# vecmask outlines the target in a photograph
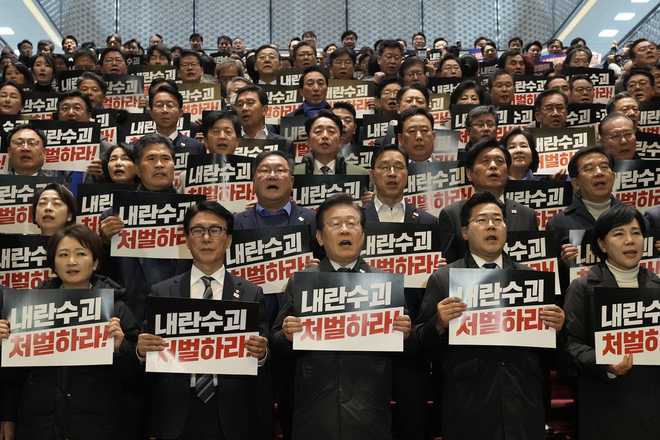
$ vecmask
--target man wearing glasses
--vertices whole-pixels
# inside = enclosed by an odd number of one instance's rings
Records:
[[[264,438],[262,430],[271,428],[259,416],[258,406],[257,377],[223,375],[179,374],[154,374],[150,380],[151,386],[148,396],[152,402],[147,420],[147,435],[164,439],[204,439],[208,438],[231,439]],[[215,201],[202,201],[188,210],[184,218],[184,231],[187,245],[193,257],[193,263],[190,270],[152,286],[151,295],[159,297],[179,297],[196,299],[257,302],[263,304],[264,298],[262,289],[243,279],[230,274],[224,266],[226,252],[231,243],[233,224],[233,215]],[[263,366],[268,355],[267,324],[261,315],[260,322],[260,336],[251,336],[245,345],[248,353],[259,360],[259,367]],[[138,360],[144,361],[147,352],[161,352],[168,346],[160,336],[144,333],[139,335],[137,349]]]
[[[198,52],[192,51],[183,51],[178,61],[178,77],[185,83],[197,83],[201,81],[204,71],[202,67],[202,61],[201,56]]]
[[[392,382],[390,356],[375,352],[348,352],[292,351],[293,334],[303,330],[301,319],[294,315],[292,285],[289,281],[284,300],[273,328],[272,347],[274,353],[295,360],[295,389],[293,421],[293,438],[308,439],[317,438],[384,439],[391,439],[391,418],[389,406]],[[365,238],[363,213],[348,194],[338,194],[329,198],[319,206],[316,216],[317,229],[316,237],[327,255],[318,266],[305,269],[311,272],[344,272],[365,273],[378,271],[366,263],[360,255]],[[411,327],[409,315],[401,315],[394,321],[393,330],[404,332],[404,339],[409,335]],[[407,341],[403,343],[406,350],[410,349]]]
[[[622,113],[617,112],[613,112],[603,119],[598,126],[599,135],[602,148],[616,160],[631,160],[640,159],[636,150],[636,138],[634,122]]]
[[[540,93],[535,100],[534,109],[537,127],[542,128],[562,128],[566,127],[568,104],[568,97],[561,92],[555,89],[549,89]]]
[[[183,114],[183,98],[177,89],[173,86],[167,83],[161,83],[155,91],[149,95],[149,106],[150,114],[156,125],[156,132],[170,139],[175,148],[185,148],[192,154],[203,154],[204,148],[200,142],[194,139],[180,133],[177,128],[179,119]]]

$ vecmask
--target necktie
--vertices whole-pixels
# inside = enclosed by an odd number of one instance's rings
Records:
[[[331,170],[328,166],[325,165],[321,167],[320,170],[324,176],[329,174]]]
[[[337,269],[336,272],[352,272],[352,269],[345,267],[341,267]]]
[[[205,403],[206,403],[212,398],[215,393],[215,389],[213,381],[213,375],[209,374],[198,374],[196,377],[195,388],[196,396]],[[213,293],[211,283],[214,279],[212,277],[204,276],[201,279],[204,284],[205,288],[203,295],[203,299],[213,299]]]
[[[491,269],[497,269],[498,267],[496,263],[486,263],[482,265],[482,268]]]

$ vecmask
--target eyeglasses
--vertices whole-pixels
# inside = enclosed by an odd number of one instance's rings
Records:
[[[485,227],[491,224],[496,227],[501,227],[504,223],[504,219],[500,217],[479,217],[470,221],[474,223],[481,227]]]
[[[118,64],[122,64],[124,60],[121,58],[105,58],[103,62],[103,64],[107,65]]]
[[[71,106],[67,105],[61,105],[60,107],[60,111],[64,113],[66,113],[70,111],[75,111],[73,112],[79,113],[83,111],[83,107],[79,105],[75,105]]]
[[[162,109],[164,108],[170,110],[178,107],[178,104],[171,102],[157,102],[152,105],[152,108],[158,109]]]
[[[490,128],[494,128],[498,125],[495,122],[491,121],[476,121],[472,123],[471,124],[472,127],[481,128],[487,127]]]
[[[37,139],[12,139],[11,144],[17,147],[22,147],[26,145],[31,148],[35,148],[41,146],[41,141]]]
[[[180,64],[180,67],[184,69],[192,68],[200,66],[200,64],[198,63],[184,63]]]
[[[255,171],[259,175],[263,175],[267,176],[273,173],[277,176],[281,176],[290,174],[290,170],[287,168],[277,168],[273,169],[266,167],[260,167]]]
[[[616,140],[624,140],[628,141],[634,139],[635,137],[635,132],[633,131],[623,131],[621,132],[613,133],[606,136],[608,139],[613,141]]]
[[[335,231],[340,230],[344,225],[347,230],[356,230],[360,225],[360,221],[354,218],[344,219],[345,220],[337,219],[332,219],[325,224],[328,228]]]
[[[278,58],[278,56],[276,55],[259,55],[258,57],[257,55],[257,60],[263,61],[268,60],[274,60]]]
[[[382,173],[386,173],[390,171],[391,170],[394,172],[401,172],[407,169],[406,165],[402,163],[388,164],[390,163],[384,163],[376,166],[375,168],[378,172]]]
[[[590,164],[586,165],[580,169],[580,172],[587,174],[591,174],[595,173],[597,169],[601,169],[599,170],[604,173],[611,171],[611,167],[610,167],[609,163],[603,163],[594,165]]]
[[[196,238],[200,238],[207,234],[211,237],[220,237],[228,230],[224,227],[219,225],[213,225],[208,227],[199,226],[195,226],[190,229],[190,235]]]
[[[551,113],[555,111],[559,113],[566,111],[566,106],[564,105],[559,104],[557,105],[545,105],[541,107],[542,111],[547,113]]]
[[[628,88],[635,88],[639,87],[641,88],[646,87],[650,85],[650,81],[646,80],[641,80],[639,81],[632,81],[628,82]]]

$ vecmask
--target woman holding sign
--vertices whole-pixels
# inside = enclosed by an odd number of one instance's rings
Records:
[[[31,320],[50,319],[60,327],[41,330],[39,334],[44,340],[33,337],[32,361],[36,361],[38,345],[45,351],[48,344],[48,333],[54,334],[51,340],[60,360],[49,363],[45,354],[39,362],[40,367],[25,367],[11,371],[17,375],[5,396],[5,405],[15,409],[14,417],[16,437],[22,439],[92,438],[96,439],[139,438],[139,426],[123,414],[129,410],[134,411],[126,397],[125,389],[134,388],[140,370],[134,354],[139,326],[121,298],[123,291],[119,285],[107,278],[95,274],[102,251],[101,239],[86,226],[76,224],[57,231],[50,240],[47,253],[49,264],[58,277],[47,281],[41,288],[89,291],[100,289],[114,289],[114,306],[104,339],[114,345],[111,365],[92,365],[90,360],[79,360],[89,347],[83,347],[85,328],[93,325],[87,318],[82,319],[83,302],[75,306],[73,297],[60,307],[49,308],[49,298],[44,303],[53,315],[46,318],[38,314],[36,305]],[[72,313],[77,324],[73,328],[59,325],[63,311]],[[0,336],[10,338],[7,320],[0,322]],[[78,359],[71,366],[61,366],[67,354]],[[101,310],[105,311],[108,304],[104,302]],[[62,333],[72,334],[64,340]],[[77,350],[72,350],[73,344],[77,345]],[[63,325],[70,323],[66,319]],[[27,325],[24,318],[22,324]]]
[[[657,415],[660,404],[660,371],[657,367],[635,365],[635,355],[623,354],[617,363],[610,365],[598,364],[594,332],[600,321],[595,288],[660,289],[660,279],[639,264],[644,252],[645,223],[641,214],[633,208],[626,205],[618,205],[611,208],[600,216],[594,225],[592,249],[601,262],[592,267],[586,277],[578,278],[571,283],[566,295],[565,307],[567,319],[567,350],[578,368],[579,436],[582,440],[596,439],[600,440],[628,438],[639,440],[660,438],[660,426],[657,422]],[[637,309],[633,316],[623,307],[624,322],[630,317],[645,322],[641,318],[645,311]],[[640,346],[648,345],[649,339],[641,337]],[[628,342],[624,336],[622,347],[626,346]]]

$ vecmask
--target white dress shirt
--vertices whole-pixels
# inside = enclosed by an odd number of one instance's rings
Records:
[[[318,161],[318,160],[314,160],[314,175],[324,175],[324,174],[321,170],[322,166],[326,166],[330,169],[327,174],[328,175],[334,175],[335,173],[335,163],[336,161],[334,160],[326,164],[325,165]]]
[[[495,263],[498,267],[496,268],[501,269],[503,268],[503,258],[501,253],[498,257],[498,258],[493,261],[487,261],[484,259],[478,256],[473,253],[471,253],[471,255],[475,262],[478,266],[480,268],[482,268],[484,264],[489,263]]]
[[[405,218],[405,202],[403,199],[392,207],[383,203],[376,194],[374,198],[374,206],[381,222],[388,222],[403,223]]]
[[[203,295],[205,290],[205,285],[201,278],[207,275],[198,268],[198,267],[193,264],[191,269],[190,286],[190,297],[194,299],[203,299]],[[217,300],[222,300],[222,292],[225,275],[225,268],[224,265],[210,276],[214,279],[211,282],[211,287],[213,291],[213,295],[212,299]]]

